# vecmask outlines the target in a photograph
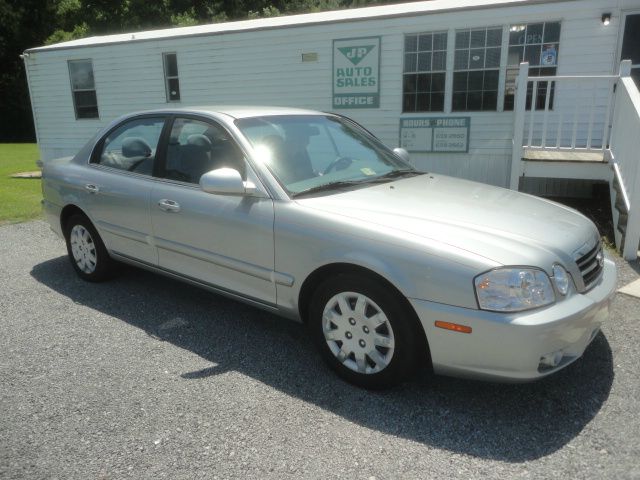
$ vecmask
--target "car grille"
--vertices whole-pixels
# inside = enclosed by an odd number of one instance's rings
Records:
[[[598,280],[603,269],[604,262],[602,262],[602,247],[600,242],[597,242],[595,246],[591,250],[581,257],[576,260],[577,265],[581,273],[585,287],[586,291]]]

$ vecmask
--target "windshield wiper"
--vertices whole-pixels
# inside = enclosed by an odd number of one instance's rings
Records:
[[[412,175],[410,176],[420,175],[424,173],[411,169],[400,169],[398,170],[393,170],[385,174],[369,179],[369,183],[374,183],[386,181],[397,178]]]
[[[370,179],[363,179],[359,180],[347,180],[337,181],[331,182],[306,189],[292,194],[292,197],[296,197],[307,194],[319,192],[332,190],[338,188],[351,186],[363,184],[368,183]]]
[[[348,180],[336,181],[321,185],[297,192],[292,194],[292,197],[296,197],[307,194],[331,190],[343,187],[347,187],[356,185],[371,184],[388,181],[392,179],[409,175],[413,176],[416,175],[421,175],[424,173],[411,169],[400,169],[398,170],[394,170],[382,175],[374,177],[368,177],[358,180]]]

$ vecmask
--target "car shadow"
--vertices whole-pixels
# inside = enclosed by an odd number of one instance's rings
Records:
[[[211,367],[196,371],[181,372],[181,379],[186,382],[206,382],[210,377],[229,371],[236,371],[368,428],[454,452],[510,462],[522,462],[551,454],[572,440],[596,415],[609,395],[614,375],[611,350],[605,335],[599,334],[581,359],[559,373],[535,383],[510,385],[469,381],[426,375],[388,391],[370,392],[346,384],[325,367],[307,336],[304,326],[188,285],[138,269],[126,267],[122,275],[110,282],[99,284],[86,283],[77,278],[65,256],[37,264],[30,273],[36,280],[73,301],[109,315],[141,329],[154,338],[189,350],[212,363]]]

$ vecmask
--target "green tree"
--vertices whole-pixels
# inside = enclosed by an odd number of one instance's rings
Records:
[[[0,0],[0,63],[2,67],[0,71],[0,141],[32,141],[35,136],[33,125],[31,109],[24,66],[20,54],[27,48],[41,45],[48,36],[52,33],[51,18],[54,12],[54,6],[52,2],[39,0]]]

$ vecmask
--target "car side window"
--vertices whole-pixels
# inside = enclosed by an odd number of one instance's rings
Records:
[[[238,170],[245,179],[245,164],[242,152],[224,128],[214,123],[188,118],[176,118],[171,129],[167,151],[165,170],[165,178],[197,184],[203,174],[216,169],[228,167]]]
[[[146,117],[129,121],[109,133],[102,143],[100,154],[94,161],[101,165],[145,175],[152,175],[155,157],[165,120],[161,117]]]

